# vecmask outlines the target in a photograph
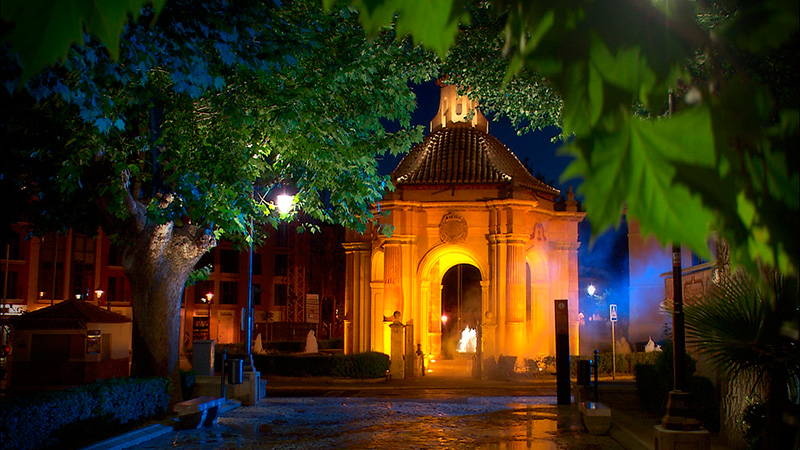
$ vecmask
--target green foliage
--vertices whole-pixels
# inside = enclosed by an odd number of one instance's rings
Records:
[[[712,290],[707,299],[684,306],[686,325],[687,342],[697,344],[699,352],[707,357],[717,370],[728,376],[734,377],[742,372],[753,371],[760,380],[775,375],[794,377],[800,376],[800,357],[797,346],[797,340],[791,338],[793,326],[796,333],[800,303],[797,278],[786,278],[774,273],[766,273],[760,285],[744,274],[737,273],[723,281]]]
[[[746,407],[743,416],[743,420],[746,426],[745,437],[747,450],[758,450],[764,448],[763,441],[763,433],[766,423],[766,406],[762,403],[754,403]]]
[[[636,381],[637,392],[642,408],[647,411],[660,416],[665,415],[669,392],[673,389],[672,351],[650,353],[657,355],[655,363],[638,363],[634,365],[633,371]],[[708,378],[696,376],[689,376],[687,380],[687,390],[692,394],[693,408],[695,413],[705,429],[714,432],[718,431],[720,426],[719,409],[719,398],[718,391]],[[693,373],[695,362],[687,355],[687,373]]]
[[[85,435],[87,427],[91,424],[90,431],[129,423],[165,414],[169,401],[168,383],[167,379],[116,379],[59,391],[46,392],[4,400],[2,404],[3,415],[0,421],[0,449],[33,449],[57,443],[59,439],[67,439],[81,434]]]
[[[634,353],[620,354],[616,354],[616,374],[629,374],[633,375],[635,371],[635,366],[642,364],[654,364],[660,357],[661,352],[632,352]],[[611,376],[613,369],[613,362],[612,353],[598,353],[598,374],[603,374],[607,376]],[[577,373],[577,365],[579,360],[594,360],[594,355],[577,355],[570,358],[570,371],[574,377]],[[547,367],[551,366],[554,372],[554,361]],[[594,375],[592,373],[592,380]]]
[[[95,415],[101,417],[104,422],[111,425],[123,424],[133,422],[160,415],[166,412],[170,399],[168,391],[168,380],[160,378],[139,379],[135,378],[122,378],[109,380],[93,384],[90,388],[96,399]]]
[[[254,363],[257,369],[266,375],[291,376],[297,377],[312,376],[328,376],[363,379],[384,377],[389,367],[389,356],[382,353],[374,352],[367,352],[350,355],[253,355]]]
[[[504,82],[509,83],[526,70],[544,77],[564,102],[561,117],[564,135],[570,138],[563,152],[575,158],[561,179],[582,178],[586,209],[595,234],[617,224],[623,211],[640,222],[644,235],[654,234],[663,244],[678,242],[691,246],[696,253],[708,258],[707,238],[714,230],[731,243],[733,260],[754,271],[759,261],[788,274],[797,273],[800,251],[797,235],[800,200],[800,175],[797,154],[800,119],[797,103],[797,68],[798,12],[795,1],[779,0],[744,6],[729,3],[581,1],[577,2],[500,0],[492,3],[499,17],[505,14],[503,50],[509,55]],[[430,17],[417,15],[410,33],[429,33],[438,24]],[[363,14],[359,17],[368,29],[376,28],[385,16]],[[416,6],[416,0],[393,2],[398,12]],[[448,27],[438,27],[441,34],[456,34]],[[455,81],[470,86],[469,77]]]
[[[83,42],[83,32],[89,32],[101,40],[114,60],[119,58],[120,34],[131,16],[133,21],[138,18],[144,5],[153,4],[157,11],[162,8],[166,0],[131,0],[124,2],[99,2],[83,0],[44,0],[28,1],[8,0],[3,3],[2,19],[10,24],[11,30],[3,35],[3,42],[8,42],[20,56],[23,71],[21,76],[25,81],[38,72],[45,66],[65,59],[71,45]]]
[[[422,81],[433,75],[437,65],[428,62],[427,54],[383,32],[368,43],[351,10],[338,8],[326,14],[311,2],[291,2],[279,7],[265,3],[237,4],[213,0],[189,5],[177,0],[168,3],[156,20],[154,12],[145,9],[141,20],[128,22],[123,33],[119,59],[110,58],[103,44],[86,34],[83,46],[73,47],[64,63],[31,79],[15,106],[56,123],[47,157],[52,164],[62,202],[94,200],[100,203],[104,230],[125,240],[128,236],[119,224],[132,216],[130,197],[146,209],[148,222],[206,227],[217,236],[248,238],[249,217],[259,224],[281,221],[270,202],[270,190],[284,182],[297,188],[296,202],[307,220],[338,223],[362,230],[370,217],[370,204],[380,199],[391,183],[377,172],[375,154],[404,151],[421,138],[421,129],[409,129],[410,112],[417,106],[407,81]],[[22,131],[10,148],[24,162],[41,155],[42,146],[33,147],[23,138],[31,133],[30,124],[11,121],[10,128]],[[388,134],[382,121],[396,121],[404,129]],[[56,195],[47,191],[44,178],[35,195]],[[23,171],[16,187],[30,189]],[[13,88],[14,75],[11,71],[5,88]],[[70,139],[55,141],[66,129]],[[13,68],[13,59],[6,55],[8,67]]]

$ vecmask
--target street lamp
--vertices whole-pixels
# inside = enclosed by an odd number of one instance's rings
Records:
[[[282,194],[277,196],[277,207],[278,211],[282,214],[286,214],[291,211],[294,200],[294,195]]]
[[[245,332],[244,338],[246,359],[245,360],[249,370],[254,370],[253,365],[251,351],[252,336],[253,296],[253,262],[254,222],[251,216],[250,223],[250,229],[248,269],[248,287],[247,304],[244,312]],[[283,193],[277,196],[277,200],[276,207],[281,215],[287,214],[291,211],[294,201],[294,196]],[[259,194],[256,200],[256,189],[254,188],[253,196],[256,202],[261,203],[266,201],[266,195]]]
[[[209,292],[204,295],[206,296],[201,297],[200,301],[207,304],[208,306],[208,335],[207,339],[210,340],[211,336],[210,332],[211,316],[211,306],[213,302],[214,293],[210,292]]]
[[[104,291],[99,285],[95,290],[96,297],[98,302],[98,306],[100,306],[101,298],[104,293]],[[107,301],[107,310],[111,311],[110,310],[110,302]]]

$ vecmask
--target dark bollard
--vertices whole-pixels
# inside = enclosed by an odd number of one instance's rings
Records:
[[[226,400],[226,385],[225,370],[227,363],[227,354],[225,348],[222,355],[221,374],[221,397]]]
[[[589,386],[591,383],[590,375],[591,367],[591,361],[587,360],[578,360],[577,363],[577,384],[581,386]]]
[[[593,373],[594,371],[594,401],[599,403],[599,392],[598,375],[598,371],[599,351],[594,349]]]

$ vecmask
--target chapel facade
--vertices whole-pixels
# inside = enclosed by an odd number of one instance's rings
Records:
[[[391,175],[396,189],[376,205],[378,219],[363,233],[349,232],[346,238],[345,333],[345,353],[376,351],[390,354],[390,325],[399,319],[413,335],[409,337],[427,356],[452,358],[458,338],[467,329],[480,327],[480,346],[484,357],[555,355],[554,299],[568,299],[570,354],[578,354],[578,224],[584,217],[570,191],[565,202],[557,202],[561,191],[534,178],[510,149],[488,133],[488,122],[471,99],[458,95],[455,86],[443,86],[438,111],[430,125],[430,133],[406,155]]]

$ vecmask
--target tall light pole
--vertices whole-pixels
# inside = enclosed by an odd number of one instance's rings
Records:
[[[205,294],[205,296],[201,300],[208,305],[208,340],[211,340],[211,306],[213,302],[213,299],[214,295],[211,291]]]
[[[245,371],[254,371],[251,348],[252,336],[253,312],[253,269],[254,247],[254,221],[251,216],[249,227],[249,244],[248,267],[248,288],[247,303],[244,312],[244,316],[243,320],[245,324],[244,329],[245,334],[244,338],[245,356]],[[277,196],[277,202],[276,207],[281,215],[286,215],[291,211],[294,201],[294,196],[283,193]],[[262,202],[266,199],[264,195],[259,195],[260,198],[255,201]],[[255,199],[255,186],[253,192]]]
[[[246,307],[244,312],[245,332],[244,340],[245,354],[244,364],[248,367],[243,368],[245,372],[254,372],[253,361],[251,352],[253,312],[252,308],[253,304],[253,257],[254,245],[253,241],[254,235],[254,221],[252,217],[250,219],[250,229],[248,274],[248,291]]]

